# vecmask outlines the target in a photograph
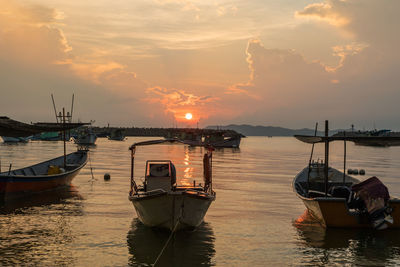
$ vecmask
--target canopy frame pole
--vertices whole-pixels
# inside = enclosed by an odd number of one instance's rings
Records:
[[[309,182],[310,177],[311,167],[311,163],[313,155],[314,147],[315,144],[313,142],[312,147],[312,148],[309,161],[308,168],[307,181],[307,185],[308,189],[306,190],[310,190],[310,180]],[[316,122],[314,136],[318,135],[317,134],[318,122]]]
[[[135,181],[134,180],[134,161],[136,146],[133,146],[130,148],[131,152],[131,174],[130,178],[131,182],[131,186],[130,195],[133,195],[134,191],[136,194],[137,190],[137,186]]]
[[[328,195],[328,175],[329,157],[329,141],[328,137],[329,133],[328,120],[325,120],[325,158],[324,172],[325,174],[325,197],[329,196]]]
[[[346,140],[344,137],[344,164],[343,177],[343,185],[345,185],[346,169],[346,165],[347,151]],[[345,138],[346,137],[346,133],[344,131],[344,136]]]
[[[65,108],[63,108],[63,115],[62,119],[63,131],[63,138],[64,154],[64,168],[66,171],[66,138],[65,121]]]

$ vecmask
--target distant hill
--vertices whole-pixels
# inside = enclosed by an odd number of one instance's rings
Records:
[[[246,136],[283,136],[304,135],[314,135],[314,129],[302,128],[304,129],[290,129],[281,127],[269,126],[260,126],[244,125],[240,125],[230,124],[232,125],[220,126],[207,126],[206,129],[222,129],[227,130],[225,129],[233,130]],[[330,130],[330,135],[335,133],[340,130]],[[317,135],[323,135],[324,132],[318,131]]]

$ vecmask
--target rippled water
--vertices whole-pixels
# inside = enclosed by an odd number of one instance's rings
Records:
[[[178,232],[169,245],[160,259],[160,266],[196,266],[200,265],[233,266],[256,266],[277,265],[281,266],[330,265],[400,265],[400,231],[393,230],[380,232],[336,229],[326,230],[309,220],[304,213],[305,208],[292,191],[291,184],[293,177],[307,164],[311,147],[292,138],[249,137],[242,140],[241,148],[216,150],[214,154],[214,188],[217,193],[217,198],[208,211],[203,225],[194,231]],[[149,266],[154,262],[169,236],[166,232],[147,228],[138,221],[133,206],[128,200],[130,165],[130,156],[128,148],[131,143],[149,138],[130,138],[125,143],[98,138],[97,146],[91,149],[90,162],[73,181],[73,185],[69,190],[51,193],[8,204],[0,209],[0,265],[128,266]],[[348,167],[366,169],[367,175],[361,179],[376,175],[384,181],[392,195],[400,196],[400,147],[380,148],[355,146],[351,142],[348,146]],[[182,183],[200,182],[202,174],[202,156],[205,149],[176,145],[158,145],[138,148],[135,174],[138,179],[144,175],[144,160],[149,159],[171,159],[177,167],[178,181]],[[4,171],[12,163],[12,168],[22,167],[61,155],[63,150],[62,142],[32,142],[18,145],[0,144],[1,167]],[[331,165],[340,169],[342,165],[343,143],[334,143],[331,148]],[[323,158],[322,146],[316,148],[316,158]],[[104,173],[110,173],[112,179],[108,182],[103,180]],[[71,142],[66,148],[72,152],[77,148]]]

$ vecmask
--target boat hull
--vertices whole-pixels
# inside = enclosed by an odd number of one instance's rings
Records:
[[[318,167],[313,167],[310,172],[308,167],[303,169],[295,178],[292,185],[294,191],[298,197],[302,200],[310,215],[322,225],[322,226],[330,228],[373,228],[368,216],[353,209],[349,209],[346,198],[342,197],[334,197],[329,194],[325,197],[325,192],[322,192],[323,188],[323,164]],[[400,228],[400,199],[394,198],[388,199],[388,206],[393,210],[391,214],[393,220],[393,224],[387,224],[389,228]],[[329,187],[339,185],[343,185],[343,173],[333,168],[329,168],[328,174],[329,180]],[[345,178],[345,184],[349,187],[360,182],[360,181],[350,176],[346,175]],[[306,191],[307,184],[310,189],[307,196]],[[317,195],[312,197],[312,193]]]
[[[158,194],[146,196],[139,196],[135,195],[130,197],[131,202],[132,202],[140,221],[147,226],[167,229],[171,231],[188,228],[195,228],[201,224],[208,209],[211,204],[215,199],[215,195],[209,195],[204,193],[168,192],[162,192]]]
[[[302,199],[303,202],[311,216],[318,221],[325,227],[332,228],[373,228],[367,217],[356,213],[349,212],[344,198],[322,198],[308,199]],[[400,199],[389,199],[388,205],[394,210],[391,214],[394,220],[393,224],[388,224],[389,228],[400,228]]]
[[[87,158],[87,153],[82,151],[67,155],[67,168],[65,172],[57,174],[43,174],[44,170],[47,170],[49,166],[62,165],[64,156],[21,169],[0,173],[0,201],[4,202],[15,199],[26,197],[30,195],[50,190],[56,189],[70,185],[72,180],[86,164]]]
[[[78,138],[74,139],[74,142],[79,145],[94,145],[97,139],[97,136],[94,134],[87,134],[87,135],[76,137]]]

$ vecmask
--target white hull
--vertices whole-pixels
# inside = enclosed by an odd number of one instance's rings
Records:
[[[157,194],[148,195],[144,196],[136,195],[130,197],[140,221],[147,226],[153,227],[164,228],[172,231],[187,228],[193,228],[199,226],[203,221],[203,219],[212,201],[215,201],[215,195],[210,195],[203,193],[192,192],[188,193],[183,191],[170,192],[168,193],[164,191]]]

